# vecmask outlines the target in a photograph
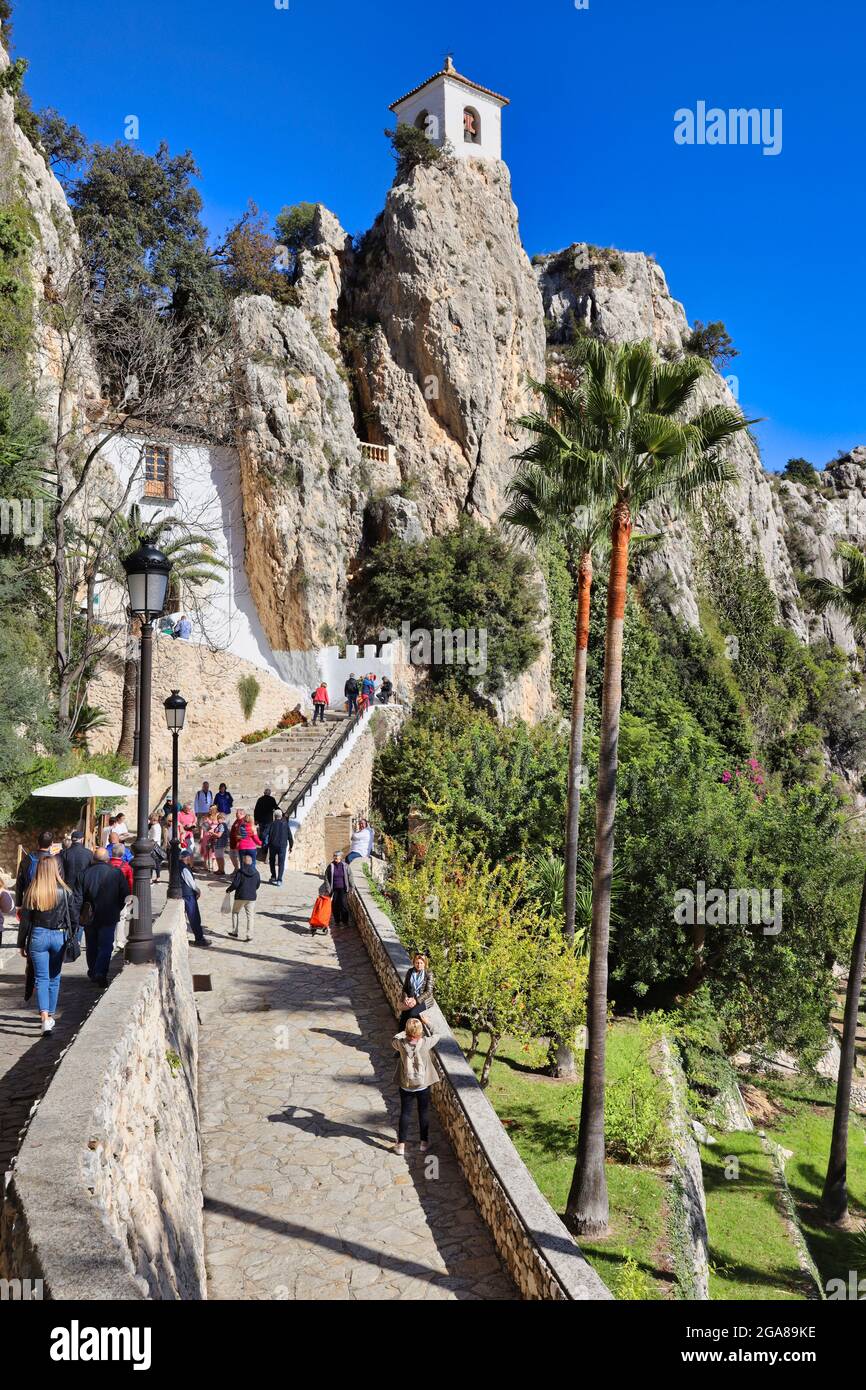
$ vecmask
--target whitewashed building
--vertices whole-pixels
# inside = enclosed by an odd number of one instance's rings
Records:
[[[502,159],[501,118],[502,109],[509,104],[507,98],[481,86],[458,73],[449,54],[444,68],[389,106],[399,123],[412,124],[425,132],[430,140],[439,147],[448,142],[456,156],[466,158],[483,158],[497,160]]]
[[[123,434],[105,442],[102,456],[111,464],[123,489],[131,482],[124,510],[138,506],[144,530],[168,516],[207,538],[223,568],[216,579],[176,595],[162,622],[175,621],[184,613],[191,623],[191,642],[236,655],[294,687],[311,690],[325,678],[333,700],[342,699],[343,685],[350,671],[394,677],[394,654],[391,646],[340,649],[331,645],[305,652],[274,651],[264,633],[250,589],[244,562],[245,532],[237,451],[192,438],[159,439]],[[100,621],[126,627],[126,594],[119,584],[104,578],[96,586],[95,605]],[[361,446],[369,451],[385,446]]]

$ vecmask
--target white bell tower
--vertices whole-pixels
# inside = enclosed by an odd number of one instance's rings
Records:
[[[389,106],[399,123],[410,123],[425,131],[433,143],[441,147],[447,139],[457,157],[501,160],[501,111],[509,103],[507,98],[481,86],[457,73],[450,54],[446,58],[444,68]]]

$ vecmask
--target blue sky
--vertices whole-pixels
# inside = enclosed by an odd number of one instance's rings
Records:
[[[97,141],[121,138],[126,115],[139,116],[141,147],[191,148],[201,167],[206,222],[218,234],[253,199],[271,214],[300,199],[327,203],[350,232],[366,229],[381,207],[394,167],[382,130],[391,120],[387,105],[440,67],[448,49],[463,74],[512,98],[504,116],[503,143],[529,254],[581,240],[654,253],[691,320],[723,318],[741,354],[733,365],[744,410],[765,420],[758,428],[767,467],[779,468],[794,454],[819,464],[866,438],[862,337],[866,305],[863,61],[866,20],[861,0],[786,0],[592,0],[580,11],[572,0],[439,0],[433,5],[400,0],[262,0],[18,0],[14,17],[14,51],[30,59],[29,90],[36,106],[54,105]],[[782,108],[783,151],[771,158],[754,146],[679,146],[674,141],[674,112],[703,100],[710,107]]]

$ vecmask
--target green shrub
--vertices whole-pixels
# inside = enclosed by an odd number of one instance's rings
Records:
[[[261,687],[256,677],[250,673],[238,679],[237,688],[242,711],[246,720],[250,719],[259,695]]]
[[[648,1060],[642,1056],[624,1076],[606,1086],[605,1119],[605,1137],[609,1155],[623,1162],[659,1166],[670,1158],[671,1140],[668,1119],[669,1104],[664,1084],[654,1073]]]
[[[396,178],[398,182],[403,181],[416,166],[429,167],[437,163],[442,157],[443,150],[430,140],[425,132],[410,124],[400,122],[394,130],[386,130],[385,135],[390,139],[394,156],[397,162]]]

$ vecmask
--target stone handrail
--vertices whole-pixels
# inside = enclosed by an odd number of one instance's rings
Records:
[[[441,1080],[433,1089],[434,1104],[478,1206],[506,1266],[522,1296],[531,1300],[610,1300],[613,1296],[589,1264],[564,1225],[540,1192],[483,1091],[442,1013],[435,1004],[428,1014],[439,1041],[433,1055]],[[350,869],[352,914],[385,994],[395,1014],[399,1015],[403,980],[411,962],[389,918],[377,904],[364,873]]]
[[[41,1280],[43,1298],[78,1300],[202,1299],[206,1297],[197,1085],[197,1021],[182,902],[169,902],[155,925],[157,965],[125,967],[114,979],[63,1058],[31,1121],[9,1179],[0,1224],[0,1273],[8,1279]]]
[[[390,463],[394,461],[395,447],[391,445],[379,445],[359,441],[360,454],[362,458],[371,461],[385,463]]]

